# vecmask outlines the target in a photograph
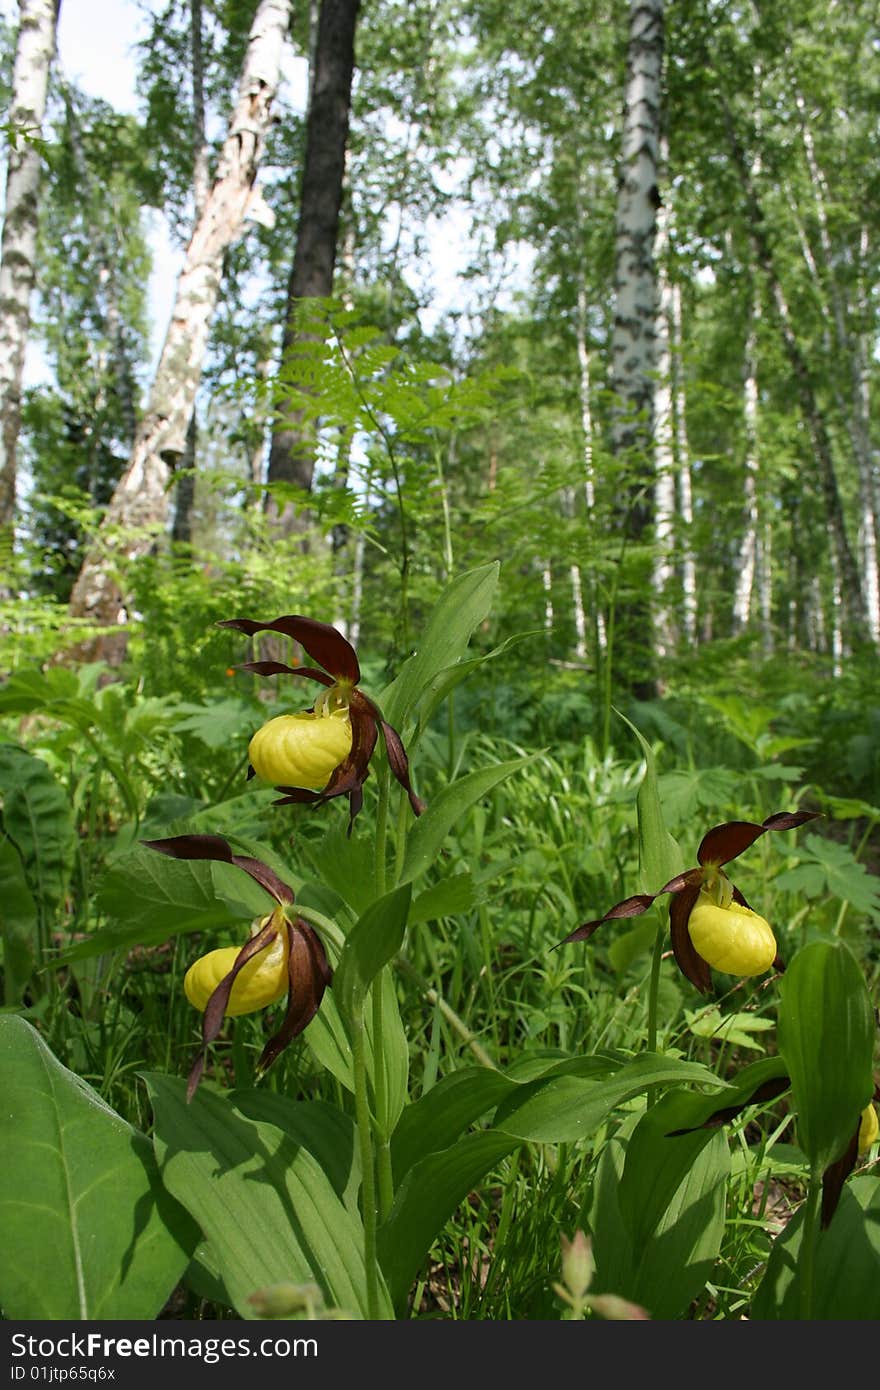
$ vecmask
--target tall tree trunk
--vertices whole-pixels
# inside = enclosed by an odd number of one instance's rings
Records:
[[[198,224],[210,191],[209,162],[205,110],[203,46],[202,0],[190,0],[190,49],[192,118],[194,227]],[[186,445],[182,460],[181,474],[175,484],[172,538],[176,543],[191,543],[193,513],[195,502],[195,472],[198,438],[198,424],[196,406],[194,401],[186,435]]]
[[[759,302],[755,299],[745,348],[743,411],[745,446],[744,475],[744,497],[745,525],[740,546],[733,605],[733,630],[737,634],[747,628],[751,617],[753,593],[756,577],[759,543],[758,480],[759,472],[757,357],[757,324],[760,313]]]
[[[651,522],[653,407],[654,375],[656,368],[657,296],[654,250],[656,215],[659,202],[658,182],[664,19],[663,0],[630,0],[622,140],[615,228],[615,306],[611,348],[612,438],[614,452],[627,476],[626,503],[620,508],[621,526],[627,541],[641,541]],[[650,576],[642,595],[622,605],[616,619],[617,647],[632,664],[627,677],[636,696],[650,699],[658,690],[649,672],[651,660]]]
[[[577,288],[576,341],[579,370],[579,391],[583,445],[584,483],[584,497],[588,525],[591,529],[595,523],[596,504],[593,427],[591,401],[591,364],[587,336],[587,298],[585,285],[581,282]],[[605,615],[600,602],[595,581],[588,571],[586,603],[591,615],[597,665],[607,646]]]
[[[114,493],[95,543],[87,555],[71,595],[70,614],[101,624],[115,624],[123,617],[120,567],[146,554],[167,523],[169,462],[183,453],[220,284],[224,251],[243,231],[245,220],[267,212],[255,184],[278,82],[284,42],[290,18],[292,0],[261,0],[253,20],[236,103],[214,180],[187,250],[170,322],[145,413],[138,430],[129,464]],[[125,633],[88,643],[88,653],[114,663],[121,660],[125,649]]]
[[[296,244],[288,291],[282,346],[282,365],[287,367],[287,390],[295,373],[296,345],[309,337],[299,322],[298,306],[303,299],[328,297],[332,294],[340,213],[343,195],[354,62],[354,43],[360,0],[322,0],[315,50]],[[268,483],[289,482],[306,491],[311,489],[315,460],[314,433],[302,410],[284,408],[285,394],[282,387],[277,401],[283,416],[273,432],[268,469]],[[279,505],[269,493],[266,506],[268,517],[283,535],[297,529],[297,508],[291,503]]]
[[[613,426],[614,449],[618,456],[637,449],[647,458],[651,443],[654,376],[656,357],[657,296],[654,251],[656,215],[659,202],[658,169],[663,43],[663,0],[630,0],[623,130],[615,230],[615,309],[612,342],[611,384],[616,399]],[[639,538],[651,518],[647,484],[641,488],[642,497],[633,504],[631,524],[634,538]]]
[[[681,578],[682,590],[682,622],[685,638],[689,646],[695,646],[697,638],[697,592],[696,565],[693,542],[693,525],[694,521],[693,492],[682,359],[683,327],[681,288],[677,282],[672,285],[671,319],[673,392],[678,493],[678,508],[682,530]]]
[[[852,635],[861,636],[866,633],[865,610],[859,572],[849,543],[829,433],[817,400],[812,374],[795,332],[790,311],[767,234],[763,211],[745,155],[734,127],[731,111],[726,101],[722,98],[730,148],[743,191],[748,230],[755,256],[766,282],[783,346],[806,425],[810,434],[827,521],[833,592],[839,597],[843,628]]]
[[[16,506],[17,447],[20,427],[22,378],[30,317],[30,298],[34,286],[41,156],[29,137],[40,137],[45,110],[49,72],[55,48],[59,0],[19,0],[20,17],[13,77],[12,100],[6,119],[16,127],[16,139],[9,144],[3,230],[0,245],[0,538],[12,545]]]
[[[669,208],[663,205],[657,213],[655,254],[658,298],[655,338],[656,367],[653,393],[654,527],[652,631],[655,656],[661,661],[671,656],[675,642],[674,622],[670,598],[670,587],[675,574],[673,559],[676,486],[675,481],[674,421],[671,345],[673,292],[668,267],[670,232]]]

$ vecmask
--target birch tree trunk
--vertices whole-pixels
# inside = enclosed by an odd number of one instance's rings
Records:
[[[758,557],[758,484],[759,464],[758,441],[757,324],[761,310],[756,299],[753,309],[747,338],[744,363],[743,410],[745,445],[744,476],[744,498],[745,526],[740,546],[733,606],[733,633],[741,632],[748,626],[751,615]]]
[[[674,625],[669,592],[675,571],[673,561],[675,502],[675,464],[671,350],[672,292],[668,269],[670,217],[668,207],[662,206],[657,213],[655,258],[657,267],[658,299],[655,348],[656,356],[653,401],[654,514],[653,595],[652,618],[654,653],[661,660],[671,655],[675,642]]]
[[[354,63],[355,36],[360,0],[322,0],[315,48],[296,246],[288,289],[281,362],[293,362],[297,343],[309,337],[298,323],[297,307],[303,299],[329,297],[332,293],[345,172]],[[283,388],[279,404],[284,414],[273,432],[268,469],[268,483],[287,482],[310,491],[314,470],[314,432],[301,411],[284,409]],[[283,535],[297,529],[297,508],[289,503],[279,506],[270,493],[266,505],[267,515]]]
[[[576,342],[579,371],[579,392],[583,446],[584,482],[584,498],[588,522],[591,528],[595,523],[596,501],[592,411],[591,404],[591,370],[590,353],[587,340],[587,298],[585,285],[581,281],[577,293]],[[595,580],[588,572],[586,602],[589,610],[598,663],[607,646],[607,638],[604,613],[600,603]],[[582,587],[582,578],[579,567],[576,567],[578,585]],[[580,606],[584,607],[584,598],[582,593]],[[583,656],[588,655],[585,643]],[[572,581],[574,590],[575,576],[573,572]],[[580,642],[580,629],[578,628],[578,642]]]
[[[616,400],[613,424],[614,450],[620,456],[638,447],[647,456],[651,440],[656,341],[657,299],[654,253],[655,226],[658,203],[658,163],[663,43],[663,0],[630,0],[623,130],[615,234],[615,309],[612,343],[611,383]],[[650,504],[646,496],[633,503],[632,534],[638,539],[650,519]]]
[[[673,391],[679,515],[682,529],[682,613],[684,634],[688,645],[695,646],[697,638],[697,597],[696,564],[693,543],[693,526],[694,520],[693,491],[681,350],[683,341],[683,321],[680,285],[676,282],[672,287],[671,311],[672,359]]]
[[[45,112],[49,72],[55,48],[59,0],[19,0],[20,17],[13,76],[12,98],[7,120],[17,128],[16,142],[9,145],[2,240],[0,244],[0,535],[12,543],[16,506],[17,445],[20,427],[22,378],[30,317],[30,301],[34,283],[41,158],[38,148],[24,136],[40,136]]]
[[[170,461],[183,454],[220,284],[224,250],[243,233],[245,221],[268,215],[255,183],[278,83],[283,46],[290,19],[292,0],[260,0],[251,28],[236,102],[214,180],[188,247],[163,348],[143,420],[138,429],[129,463],[115,490],[97,538],[86,558],[71,595],[70,615],[105,625],[124,621],[121,569],[147,553],[167,522]],[[117,664],[125,652],[125,634],[88,643],[88,654]]]

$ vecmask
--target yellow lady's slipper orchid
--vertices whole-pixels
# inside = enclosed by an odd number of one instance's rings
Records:
[[[274,785],[292,785],[318,791],[325,786],[336,767],[345,760],[351,751],[352,732],[348,709],[337,709],[324,712],[305,712],[277,716],[265,724],[253,735],[248,748],[249,761],[258,777]]]
[[[703,891],[691,911],[688,921],[688,933],[696,953],[710,966],[727,973],[743,977],[757,976],[770,969],[777,954],[777,943],[768,922],[750,908],[732,902],[729,906],[718,905],[710,894]]]
[[[880,1120],[874,1105],[869,1103],[862,1112],[858,1135],[858,1155],[865,1155],[880,1135]]]
[[[777,812],[760,823],[740,821],[725,822],[710,829],[703,837],[697,852],[697,866],[677,875],[654,894],[636,894],[617,903],[600,918],[583,923],[559,944],[589,939],[605,921],[634,917],[647,911],[661,894],[670,894],[671,941],[674,957],[682,973],[704,994],[712,993],[711,968],[744,977],[756,976],[773,967],[785,969],[777,954],[775,937],[767,921],[752,909],[722,869],[766,832],[790,830],[817,817],[820,812]]]
[[[320,804],[343,794],[349,800],[350,828],[363,803],[363,788],[379,735],[383,738],[391,772],[407,794],[414,813],[419,816],[425,807],[412,788],[406,752],[399,734],[383,717],[379,707],[359,689],[360,669],[357,654],[349,642],[331,625],[296,614],[282,616],[267,624],[248,619],[231,619],[218,624],[251,635],[271,631],[295,639],[320,667],[290,666],[273,660],[243,663],[241,668],[264,676],[287,674],[314,681],[325,687],[310,711],[274,717],[252,737],[249,747],[250,773],[274,784],[283,795],[274,804]]]
[[[224,1012],[226,1017],[234,1017],[257,1011],[276,1002],[287,993],[289,986],[288,968],[289,948],[287,933],[282,930],[271,942],[243,965],[235,977]],[[213,950],[196,960],[189,968],[184,979],[184,990],[189,1001],[199,1012],[204,1012],[210,999],[217,987],[230,973],[240,952],[240,947],[225,947]],[[254,924],[258,932],[272,920],[268,917]]]

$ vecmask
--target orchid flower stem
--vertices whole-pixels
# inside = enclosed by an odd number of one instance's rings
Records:
[[[373,1042],[375,1111],[377,1126],[376,1143],[379,1214],[381,1221],[386,1218],[393,1202],[393,1176],[391,1166],[390,1149],[387,1132],[387,1090],[386,1061],[383,1045],[383,1012],[382,987],[384,972],[380,972],[374,981],[371,989],[372,1003],[372,1036]]]
[[[665,935],[665,924],[662,920],[658,925],[655,937],[649,986],[647,1024],[647,1050],[652,1053],[657,1052],[658,1036],[658,1002],[660,971]],[[649,1110],[657,1100],[657,1088],[648,1088],[646,1096],[646,1105]]]
[[[800,1259],[800,1282],[799,1315],[801,1320],[806,1321],[812,1318],[816,1250],[822,1188],[822,1170],[814,1165],[811,1168],[803,1220]]]
[[[356,1118],[362,1173],[362,1212],[364,1239],[364,1256],[368,1319],[379,1320],[379,1292],[377,1250],[377,1213],[373,1139],[368,1097],[364,1022],[362,1010],[358,1009],[352,1019],[351,1028]]]
[[[387,870],[386,859],[390,780],[390,769],[386,766],[380,771],[376,815],[375,850],[375,876],[377,897],[381,897],[386,893]]]

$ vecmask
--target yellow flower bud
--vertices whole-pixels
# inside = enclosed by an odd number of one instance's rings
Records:
[[[772,930],[765,919],[750,909],[734,902],[726,907],[719,906],[708,893],[702,892],[689,917],[688,928],[691,941],[698,955],[712,967],[730,974],[747,977],[759,975],[771,967],[777,953],[777,946]]]
[[[250,763],[259,778],[274,785],[301,787],[319,791],[326,785],[332,772],[349,754],[352,742],[351,724],[347,708],[323,713],[305,712],[275,717],[259,729],[251,739],[248,751]]]
[[[880,1135],[880,1123],[875,1107],[871,1103],[862,1111],[858,1137],[858,1154],[865,1154],[876,1141]]]
[[[247,962],[236,976],[225,1012],[226,1016],[233,1017],[256,1011],[278,1001],[288,990],[288,961],[289,949],[286,929],[282,929],[276,938]],[[193,963],[184,977],[184,990],[189,1002],[202,1013],[217,985],[229,974],[241,948],[232,946],[213,950]]]

